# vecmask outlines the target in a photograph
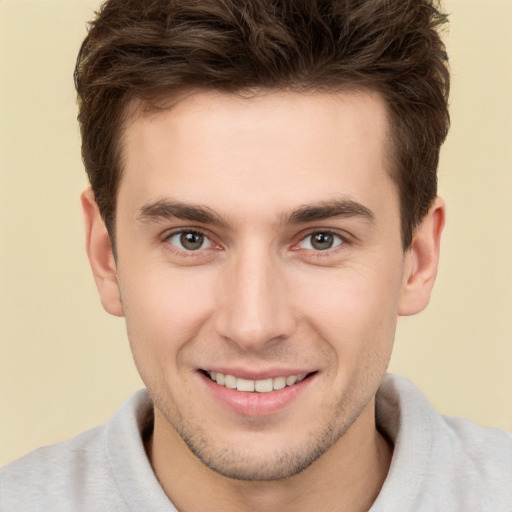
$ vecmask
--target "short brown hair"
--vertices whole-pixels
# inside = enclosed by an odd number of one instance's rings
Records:
[[[446,136],[449,124],[447,104],[449,80],[446,51],[438,32],[447,19],[434,0],[107,0],[98,12],[80,49],[74,75],[78,97],[83,159],[97,203],[110,234],[114,237],[116,196],[122,170],[121,138],[126,107],[132,99],[148,102],[188,87],[234,92],[257,88],[270,89],[337,91],[348,88],[372,89],[381,93],[388,107],[392,168],[390,172],[397,185],[400,199],[403,247],[409,247],[415,227],[426,213],[437,193],[437,169],[440,147]]]

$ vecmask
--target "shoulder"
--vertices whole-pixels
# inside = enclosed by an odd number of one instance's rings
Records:
[[[145,395],[139,392],[130,398],[107,424],[87,431],[67,441],[40,448],[0,469],[0,511],[5,512],[59,511],[80,510],[127,510],[122,495],[119,491],[118,479],[123,477],[112,470],[112,464],[118,464],[119,452],[130,454],[136,453],[143,458],[144,452],[139,427],[147,410],[143,408],[147,401]]]
[[[64,510],[66,505],[76,501],[76,493],[89,487],[91,478],[104,480],[108,486],[109,475],[106,467],[103,443],[105,427],[97,427],[70,440],[53,445],[40,448],[29,454],[9,464],[0,470],[0,510],[10,511],[25,510],[29,511],[44,510]]]
[[[468,420],[444,416],[438,413],[415,386],[404,377],[386,376],[377,396],[376,411],[378,427],[394,442],[394,453],[388,477],[381,493],[391,500],[400,500],[401,510],[436,510],[509,512],[512,508],[512,435],[500,429],[482,427]]]
[[[442,416],[446,433],[446,440],[439,448],[446,450],[453,467],[459,469],[460,473],[464,475],[466,486],[470,481],[482,496],[490,496],[483,501],[492,501],[492,497],[502,496],[507,498],[508,508],[512,511],[512,434],[497,428],[482,427],[466,419]]]

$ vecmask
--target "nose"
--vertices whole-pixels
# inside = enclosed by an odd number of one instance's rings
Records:
[[[233,259],[224,271],[218,293],[218,306],[215,319],[215,325],[218,334],[248,352],[256,352],[290,337],[296,327],[291,300],[282,263],[271,257],[264,251],[249,250]]]

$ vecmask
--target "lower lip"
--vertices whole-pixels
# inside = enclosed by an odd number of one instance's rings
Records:
[[[225,387],[214,382],[208,377],[200,372],[199,373],[209,390],[215,398],[237,414],[254,417],[265,416],[279,412],[289,405],[303,392],[311,385],[316,375],[310,375],[305,379],[300,382],[285,388],[266,393],[252,392],[242,392]]]

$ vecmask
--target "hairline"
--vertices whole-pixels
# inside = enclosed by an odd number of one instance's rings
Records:
[[[116,179],[114,201],[113,207],[110,212],[110,218],[103,218],[109,235],[114,256],[117,257],[116,244],[116,227],[117,201],[126,161],[125,137],[129,123],[146,116],[150,117],[173,109],[178,103],[195,94],[214,92],[224,96],[231,96],[244,99],[282,92],[291,92],[299,94],[319,94],[334,95],[345,92],[353,92],[363,94],[378,94],[383,101],[386,126],[384,141],[384,166],[396,189],[400,212],[400,226],[403,250],[407,250],[410,244],[411,233],[405,233],[404,219],[402,215],[403,201],[400,185],[399,164],[397,156],[398,144],[396,140],[398,134],[393,128],[392,120],[395,115],[392,111],[385,93],[377,86],[370,84],[361,84],[347,78],[346,82],[341,82],[336,86],[320,86],[313,84],[290,84],[281,86],[236,88],[232,90],[223,88],[202,86],[188,87],[181,87],[171,90],[157,92],[144,98],[137,96],[124,98],[117,133],[114,138],[114,147],[116,154]],[[410,231],[414,230],[416,226],[412,224]]]

